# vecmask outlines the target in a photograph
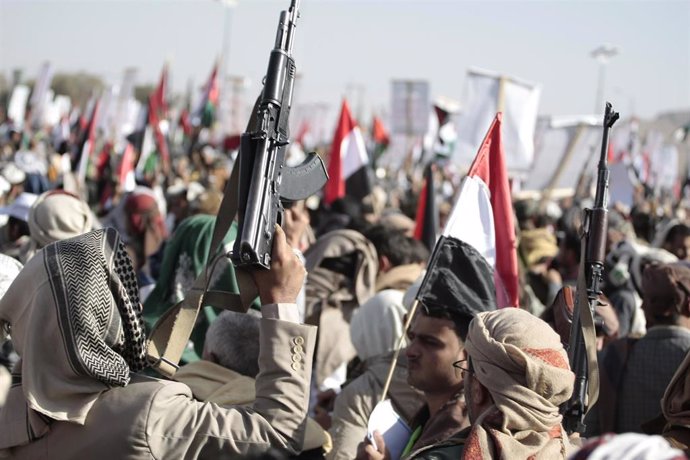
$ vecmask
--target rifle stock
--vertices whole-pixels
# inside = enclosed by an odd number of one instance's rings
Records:
[[[591,322],[602,286],[604,265],[608,206],[609,171],[607,163],[609,131],[619,117],[618,113],[613,111],[611,104],[607,102],[603,123],[603,132],[600,159],[598,165],[597,184],[593,209],[585,209],[583,223],[583,256],[580,262],[580,277],[585,279],[578,279],[578,290],[586,289],[586,296],[578,291],[575,301],[568,352],[571,367],[575,375],[574,389],[571,398],[561,407],[564,427],[568,433],[583,433],[585,429],[584,419],[587,412],[594,403],[599,390],[590,388],[589,376],[599,369],[589,369],[590,366],[596,366],[596,350],[587,350],[587,346],[595,346],[591,336],[587,339],[584,334],[595,334]],[[584,319],[590,327],[586,331],[583,327]],[[588,315],[590,318],[582,318],[582,314]]]

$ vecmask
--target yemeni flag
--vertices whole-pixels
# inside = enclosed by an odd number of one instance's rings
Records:
[[[218,65],[217,62],[214,66],[207,82],[204,86],[202,96],[199,103],[194,111],[193,121],[194,125],[208,128],[212,126],[215,119],[219,100],[218,69]]]
[[[372,123],[372,129],[371,133],[373,144],[372,162],[374,169],[378,160],[385,151],[390,143],[390,137],[383,124],[380,118],[374,115]]]
[[[431,252],[435,245],[439,227],[439,216],[438,209],[436,205],[436,191],[434,183],[434,168],[433,164],[429,164],[425,170],[425,176],[424,183],[419,198],[416,216],[416,224],[413,237],[423,243]]]
[[[368,174],[368,157],[362,133],[353,118],[346,100],[344,100],[332,143],[329,157],[328,172],[329,178],[324,188],[324,203],[329,205],[338,199],[346,195],[354,197],[360,200],[371,192],[371,186]]]
[[[517,248],[510,190],[501,135],[502,113],[497,113],[462,184],[458,199],[451,213],[444,235],[452,236],[473,246],[494,269],[494,277],[498,308],[519,306]]]
[[[443,234],[437,242],[428,264],[425,276],[420,286],[416,297],[422,310],[429,315],[440,312],[446,313],[459,327],[461,339],[465,340],[470,322],[477,313],[495,310],[497,307],[496,292],[493,275],[494,269],[472,245],[453,236]]]

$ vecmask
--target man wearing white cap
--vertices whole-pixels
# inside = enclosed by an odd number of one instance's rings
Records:
[[[0,176],[10,184],[10,190],[8,191],[7,200],[9,202],[15,199],[20,194],[23,192],[23,185],[26,179],[26,174],[13,163],[9,163],[4,166],[0,172]]]
[[[9,216],[7,223],[3,228],[2,237],[2,244],[0,244],[0,252],[19,259],[24,246],[28,244],[30,232],[28,224],[29,214],[31,207],[39,196],[29,193],[21,193],[11,204],[0,208],[0,215],[5,215]]]

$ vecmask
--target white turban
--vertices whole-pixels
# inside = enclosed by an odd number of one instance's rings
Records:
[[[53,242],[74,237],[91,231],[93,227],[93,216],[87,204],[75,196],[65,192],[46,192],[40,196],[31,208],[28,221],[31,237],[38,247],[42,247]]]

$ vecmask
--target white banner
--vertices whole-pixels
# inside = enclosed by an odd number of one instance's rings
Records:
[[[58,124],[63,117],[69,114],[71,107],[71,100],[69,96],[61,95],[57,95],[48,105],[47,103],[44,113],[43,122],[45,125],[54,126]]]
[[[117,101],[114,109],[114,113],[111,122],[111,132],[116,145],[121,144],[124,135],[129,134],[133,129],[133,124],[129,126],[130,116],[130,102],[134,95],[134,89],[137,73],[137,68],[127,68],[124,72],[122,80],[117,96]]]
[[[43,113],[45,109],[47,97],[52,81],[54,70],[50,62],[45,62],[42,66],[33,89],[30,102],[31,102],[32,112],[31,116],[32,120],[32,125],[40,124],[43,118]],[[51,94],[50,100],[52,100],[52,96]]]
[[[13,121],[15,126],[21,128],[24,122],[27,102],[30,91],[29,87],[24,85],[18,85],[14,87],[8,106],[8,117]]]
[[[600,154],[601,128],[599,121],[596,116],[577,116],[575,117],[548,117],[540,119],[537,128],[535,138],[535,151],[533,164],[522,187],[526,191],[562,190],[568,193],[573,193],[584,167],[589,164],[596,164],[593,158],[597,159]]]
[[[650,158],[650,185],[656,190],[672,190],[679,176],[678,165],[679,167],[679,161],[678,157],[679,153],[676,146],[669,144],[665,144],[651,153]]]
[[[535,84],[522,81],[515,78],[481,70],[468,70],[465,86],[464,108],[457,122],[458,138],[454,159],[459,166],[468,168],[474,158],[486,132],[497,112],[503,111],[502,138],[506,159],[506,165],[510,175],[527,173],[532,165],[534,153],[534,137],[540,93],[540,88]]]
[[[104,138],[108,140],[112,139],[114,122],[116,114],[118,94],[119,94],[119,87],[116,85],[112,85],[104,91],[100,98],[99,115],[97,126],[98,130],[102,131]]]
[[[399,80],[393,80],[391,88],[392,99],[391,122],[391,134],[402,134],[408,136],[423,136],[428,132],[429,112],[431,105],[429,83],[425,81]]]

